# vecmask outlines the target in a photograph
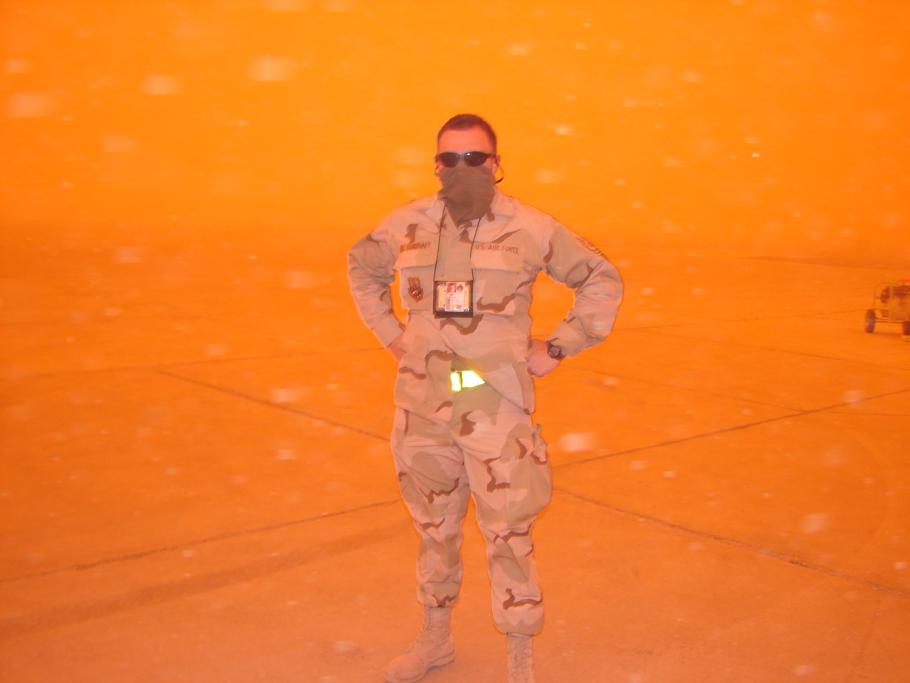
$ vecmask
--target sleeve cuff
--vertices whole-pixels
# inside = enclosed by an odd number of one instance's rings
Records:
[[[566,322],[562,322],[557,327],[549,336],[547,340],[562,349],[566,357],[570,357],[576,355],[587,347],[587,340],[585,336],[579,332]]]

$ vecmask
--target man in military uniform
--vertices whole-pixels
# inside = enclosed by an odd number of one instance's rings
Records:
[[[394,211],[352,248],[348,256],[350,289],[362,319],[399,362],[395,394],[396,411],[391,444],[401,492],[420,538],[417,568],[418,598],[424,607],[424,628],[409,650],[389,663],[385,679],[392,683],[413,683],[433,667],[445,665],[455,658],[448,620],[461,585],[461,527],[469,496],[475,499],[478,523],[486,542],[494,623],[507,637],[509,682],[533,682],[531,639],[543,626],[543,601],[533,561],[532,525],[551,495],[551,476],[545,443],[531,417],[534,407],[534,376],[544,376],[563,360],[602,340],[610,333],[623,292],[617,269],[594,247],[549,216],[497,191],[495,175],[501,170],[494,130],[484,119],[472,114],[459,114],[443,124],[437,137],[436,172],[442,187],[437,196],[420,199]],[[532,285],[541,270],[576,291],[573,308],[546,340],[530,339]],[[409,311],[406,326],[393,315],[389,288],[398,273],[402,306]]]

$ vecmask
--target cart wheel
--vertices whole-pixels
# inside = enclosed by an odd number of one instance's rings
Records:
[[[904,336],[910,336],[910,320],[906,321],[903,321],[902,326],[902,331]]]
[[[870,309],[865,312],[864,327],[865,332],[869,333],[873,333],[875,329],[875,322],[876,322],[874,310]]]

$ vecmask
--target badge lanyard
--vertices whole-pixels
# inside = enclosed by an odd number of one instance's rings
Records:
[[[473,291],[474,273],[473,262],[471,266],[471,279],[467,281],[440,281],[436,279],[440,249],[446,214],[446,207],[444,207],[440,221],[436,255],[433,274],[433,302],[434,316],[438,318],[445,317],[473,317]],[[469,250],[469,262],[471,262],[474,246],[482,216],[477,219]]]

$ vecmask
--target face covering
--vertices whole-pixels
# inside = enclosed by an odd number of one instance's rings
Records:
[[[437,195],[444,201],[448,211],[457,225],[479,218],[488,212],[493,198],[495,181],[492,170],[486,165],[473,167],[460,163],[453,167],[440,167],[438,174],[443,187]]]

